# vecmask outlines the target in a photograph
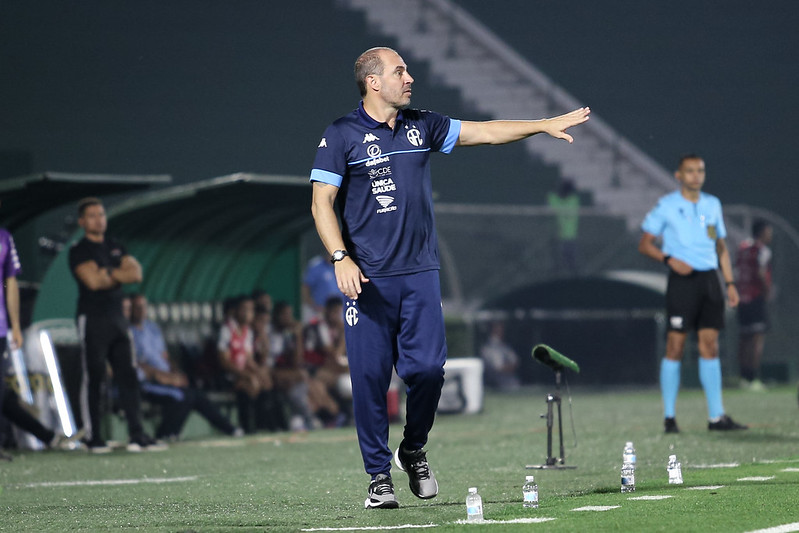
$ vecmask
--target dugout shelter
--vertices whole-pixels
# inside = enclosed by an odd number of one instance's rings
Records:
[[[277,300],[285,299],[296,306],[299,301],[301,264],[300,237],[314,226],[310,213],[310,189],[306,178],[298,177],[240,173],[141,194],[108,209],[108,235],[120,239],[143,266],[144,282],[126,289],[146,294],[152,303],[197,302],[217,302],[227,297],[250,292],[258,288],[266,290]],[[49,319],[74,317],[78,289],[68,267],[68,251],[66,247],[55,259],[42,281],[33,315],[33,322]]]

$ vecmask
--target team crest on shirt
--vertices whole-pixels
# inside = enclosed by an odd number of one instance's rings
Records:
[[[346,303],[345,318],[346,322],[350,327],[354,327],[358,323],[359,319],[358,314],[359,314],[358,310],[354,301],[349,301]]]
[[[423,140],[421,136],[421,132],[414,126],[406,132],[406,136],[409,142],[414,146],[418,147],[423,144]]]

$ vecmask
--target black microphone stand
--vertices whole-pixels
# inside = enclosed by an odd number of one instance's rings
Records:
[[[540,418],[546,418],[547,424],[547,456],[545,464],[537,465],[526,465],[526,469],[576,469],[576,466],[568,465],[564,464],[564,458],[565,454],[563,440],[560,390],[562,367],[554,369],[555,373],[556,394],[547,394],[546,402],[547,404],[547,415],[540,415]],[[559,445],[560,457],[553,457],[552,452],[552,437],[554,422],[554,414],[553,405],[557,405],[557,409],[559,440]]]

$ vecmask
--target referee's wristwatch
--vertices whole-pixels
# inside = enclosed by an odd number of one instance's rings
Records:
[[[349,255],[347,251],[345,250],[338,250],[334,251],[331,257],[330,262],[334,264],[335,263],[342,260]]]

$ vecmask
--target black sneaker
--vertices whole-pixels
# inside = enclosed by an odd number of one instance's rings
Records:
[[[89,452],[95,454],[104,454],[111,453],[112,449],[104,440],[97,438],[93,438],[86,442],[86,447]]]
[[[736,422],[727,415],[725,413],[718,421],[714,422],[708,421],[708,429],[711,430],[727,431],[732,430],[744,430],[749,429],[747,425],[740,424]]]
[[[370,483],[368,491],[369,496],[365,501],[365,509],[374,508],[391,509],[399,507],[394,491],[394,487],[390,476],[385,474],[378,474]]]
[[[664,420],[665,433],[679,433],[679,429],[677,425],[675,417],[666,417]]]
[[[164,451],[168,449],[168,445],[162,442],[154,440],[145,433],[141,433],[130,438],[130,443],[126,446],[127,451],[136,453],[144,451]]]
[[[409,486],[413,494],[419,498],[424,499],[434,498],[438,493],[438,484],[434,474],[430,468],[426,457],[426,453],[422,450],[406,450],[401,443],[394,455],[395,462],[398,468],[408,474],[409,480]]]

